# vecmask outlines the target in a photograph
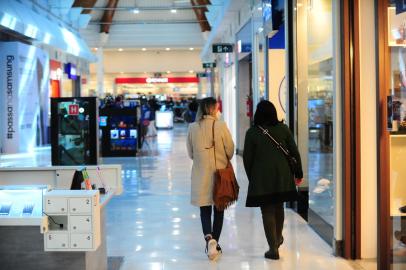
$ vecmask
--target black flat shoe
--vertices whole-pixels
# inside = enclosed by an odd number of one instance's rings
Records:
[[[280,259],[279,254],[279,253],[277,250],[276,252],[274,251],[268,250],[270,251],[267,251],[264,255],[265,258],[273,260],[278,260]]]

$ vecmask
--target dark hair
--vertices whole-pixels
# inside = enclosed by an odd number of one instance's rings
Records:
[[[204,118],[204,116],[211,115],[213,108],[215,108],[217,101],[215,98],[211,97],[208,97],[201,100],[200,99],[199,106],[199,111],[198,116],[199,114],[198,120],[200,120]]]
[[[254,115],[254,124],[257,125],[269,125],[273,126],[283,122],[278,120],[277,113],[275,106],[271,102],[266,100],[263,100],[258,103],[256,111]]]

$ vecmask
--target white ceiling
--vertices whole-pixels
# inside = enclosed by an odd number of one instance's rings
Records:
[[[138,48],[147,47],[162,48],[166,47],[177,48],[184,48],[191,47],[200,48],[204,45],[205,41],[195,14],[191,6],[190,1],[180,0],[119,0],[118,4],[108,36],[107,41],[103,43],[100,33],[100,21],[109,0],[98,0],[91,13],[92,18],[87,28],[80,31],[81,35],[86,41],[90,47],[119,48]],[[133,11],[136,7],[140,11],[137,15]],[[176,9],[176,13],[171,12],[172,7]]]

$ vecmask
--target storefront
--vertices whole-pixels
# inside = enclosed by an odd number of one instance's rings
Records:
[[[198,89],[199,78],[195,77],[157,77],[118,77],[115,79],[116,89],[116,94],[136,94],[138,93],[146,95],[164,95],[174,97],[180,97],[178,98],[196,96]]]
[[[406,41],[405,31],[406,5],[404,1],[398,1],[378,0],[377,25],[378,67],[377,77],[379,90],[378,95],[380,119],[378,123],[379,149],[378,163],[379,169],[378,174],[379,206],[378,218],[379,222],[378,255],[378,269],[390,269],[395,270],[406,269],[406,167],[404,161],[404,155],[406,148],[406,118],[405,114],[406,90],[406,53],[405,49]]]
[[[295,107],[291,108],[286,102],[279,105],[286,105],[288,109],[281,108],[287,113],[288,121],[297,138],[298,145],[302,156],[305,182],[299,189],[304,197],[309,196],[308,222],[330,245],[335,246],[342,240],[341,195],[337,192],[343,183],[340,176],[341,152],[340,143],[341,137],[340,118],[341,112],[340,97],[341,93],[337,83],[340,79],[338,72],[340,60],[336,55],[337,49],[335,42],[340,41],[339,26],[336,21],[339,16],[338,4],[331,0],[319,0],[315,1],[303,0],[298,0],[286,7],[290,9],[291,20],[293,33],[293,47],[287,49],[294,52],[288,56],[293,59],[293,78],[284,78],[290,82],[286,95],[293,95],[288,100],[294,100]],[[284,30],[282,25],[279,30],[271,39],[269,46],[269,55],[274,54],[278,46],[277,35]],[[272,82],[272,74],[274,57],[270,57],[269,66],[270,79]],[[272,101],[272,86],[270,86],[270,97]],[[279,50],[285,50],[284,46],[279,46]],[[273,10],[273,14],[281,11]],[[274,27],[279,22],[273,22]],[[306,201],[299,202],[306,205]]]

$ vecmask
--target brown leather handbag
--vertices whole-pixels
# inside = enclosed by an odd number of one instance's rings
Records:
[[[216,149],[214,133],[214,129],[215,121],[213,121],[212,131],[213,137],[213,142],[215,165],[216,169],[214,182],[213,193],[213,200],[215,205],[218,210],[224,210],[233,204],[238,200],[239,188],[232,165],[225,149],[224,143],[223,146],[228,162],[226,168],[222,169],[217,169],[216,153]]]

